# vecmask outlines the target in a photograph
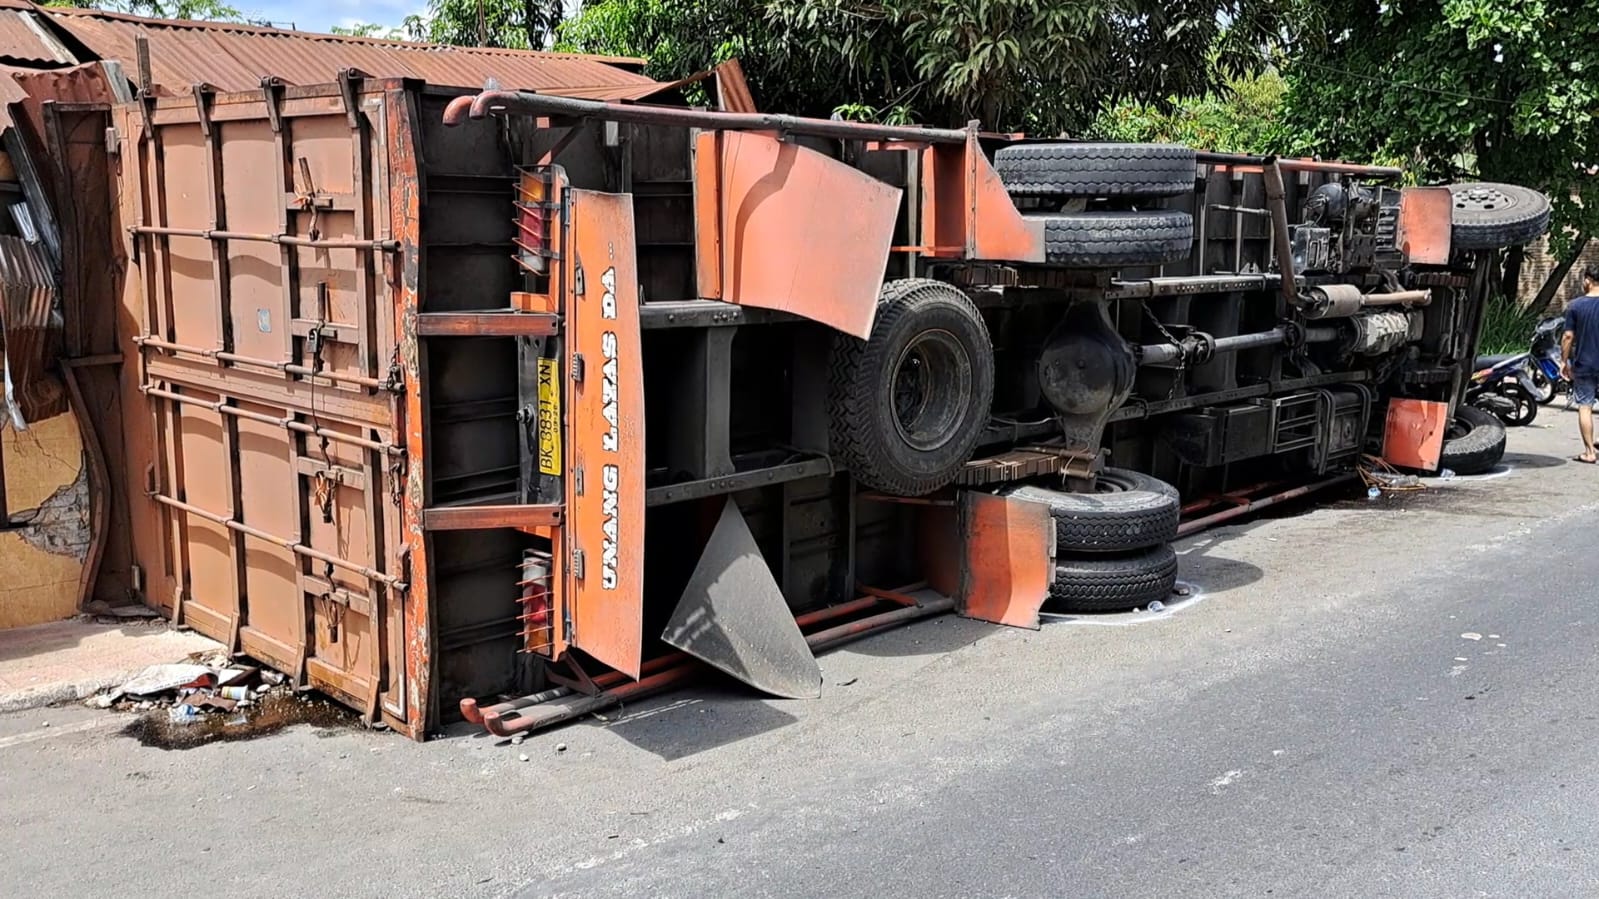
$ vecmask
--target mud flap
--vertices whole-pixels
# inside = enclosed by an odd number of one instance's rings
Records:
[[[1054,527],[1046,505],[978,490],[961,490],[955,507],[930,507],[924,510],[920,538],[923,568],[930,586],[956,600],[956,612],[966,618],[1022,628],[1039,629],[1039,614],[1053,576]]]
[[[820,697],[821,671],[750,531],[736,504],[730,498],[662,637],[665,642],[762,691],[783,698],[815,698]]]

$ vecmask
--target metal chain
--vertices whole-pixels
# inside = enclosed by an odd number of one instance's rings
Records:
[[[1169,401],[1174,399],[1178,387],[1183,381],[1187,365],[1187,360],[1185,354],[1179,353],[1177,358],[1171,385],[1165,400]],[[1165,327],[1146,304],[1140,304],[1140,308],[1148,319],[1155,327],[1163,338],[1175,346],[1181,347],[1181,341]]]

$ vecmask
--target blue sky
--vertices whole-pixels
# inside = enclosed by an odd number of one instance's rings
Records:
[[[407,15],[421,11],[426,8],[426,0],[241,0],[233,0],[232,4],[253,20],[266,20],[279,27],[292,27],[304,31],[326,32],[334,25],[350,25],[360,22],[373,22],[387,26],[398,26]]]

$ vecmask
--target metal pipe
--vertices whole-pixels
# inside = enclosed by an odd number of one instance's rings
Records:
[[[1280,344],[1287,340],[1289,333],[1286,328],[1279,327],[1270,331],[1219,338],[1210,343],[1211,355]],[[1165,343],[1142,346],[1138,348],[1139,361],[1141,365],[1160,365],[1175,362],[1184,355],[1184,348],[1181,344]]]
[[[1286,200],[1286,191],[1282,176],[1281,164],[1276,157],[1269,157],[1263,168],[1263,177],[1268,206],[1271,217],[1272,235],[1280,278],[1280,292],[1285,305],[1278,312],[1283,313],[1296,302],[1298,297],[1297,278],[1294,266]]]
[[[963,143],[976,131],[892,126],[764,113],[732,113],[669,107],[625,104],[504,90],[484,92],[472,98],[458,97],[448,105],[444,114],[444,122],[448,127],[462,124],[464,114],[473,119],[480,119],[492,113],[538,116],[562,116],[651,125],[676,126],[714,131],[773,131],[850,140],[877,140],[919,142]]]
[[[314,427],[288,418],[279,418],[218,402],[207,401],[143,384],[139,390],[145,394],[181,403],[200,406],[214,412],[276,426],[336,442],[341,442],[394,456],[402,456],[406,453],[404,447],[380,442],[323,428]]]
[[[1334,174],[1349,174],[1388,179],[1397,179],[1403,177],[1403,170],[1398,168],[1294,158],[1279,158],[1278,162],[1283,170],[1294,171],[1310,171]],[[1197,161],[1203,164],[1265,166],[1275,157],[1269,157],[1201,151],[1196,154]]]
[[[1356,477],[1356,473],[1348,472],[1308,485],[1295,488],[1210,515],[1182,523],[1177,530],[1177,537],[1183,537],[1267,507],[1349,481]]]
[[[558,724],[629,701],[648,697],[686,682],[704,670],[702,665],[691,661],[597,694],[557,706],[517,705],[520,699],[477,712],[485,729],[496,736],[507,737]],[[903,623],[952,611],[955,607],[954,599],[942,597],[918,606],[904,607],[807,635],[806,640],[813,652],[820,652]],[[877,603],[875,597],[853,601],[797,617],[811,623],[845,615]],[[504,714],[497,710],[506,707]]]
[[[190,237],[210,240],[267,242],[280,245],[322,249],[360,249],[390,251],[397,251],[400,245],[398,240],[324,240],[307,238],[286,234],[238,232],[214,229],[192,229],[142,225],[129,227],[129,231],[134,234],[176,237]]]
[[[1305,339],[1307,343],[1333,342],[1341,339],[1342,335],[1336,326],[1306,328]]]
[[[408,589],[406,583],[390,575],[246,525],[232,518],[213,513],[172,497],[156,492],[146,494],[160,503],[291,551],[298,555],[351,571],[400,591]]]
[[[398,392],[398,388],[390,382],[373,378],[367,376],[317,370],[295,363],[275,361],[242,355],[222,350],[175,343],[147,335],[132,337],[134,344],[171,352],[187,353],[231,363],[265,368],[313,379],[320,378],[332,384],[347,383],[372,389]]]
[[[1430,290],[1415,290],[1396,291],[1388,293],[1370,293],[1362,295],[1362,306],[1402,305],[1425,306],[1430,304],[1432,298]]]

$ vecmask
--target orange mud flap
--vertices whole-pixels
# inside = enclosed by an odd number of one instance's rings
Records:
[[[1008,626],[1039,629],[1039,614],[1053,576],[1054,530],[1046,505],[974,490],[959,490],[953,505],[929,505],[923,509],[920,545],[923,569],[932,587],[955,600],[956,612],[964,617]]]
[[[730,498],[662,636],[665,642],[759,690],[783,698],[819,698],[822,675],[810,647],[736,504]]]

